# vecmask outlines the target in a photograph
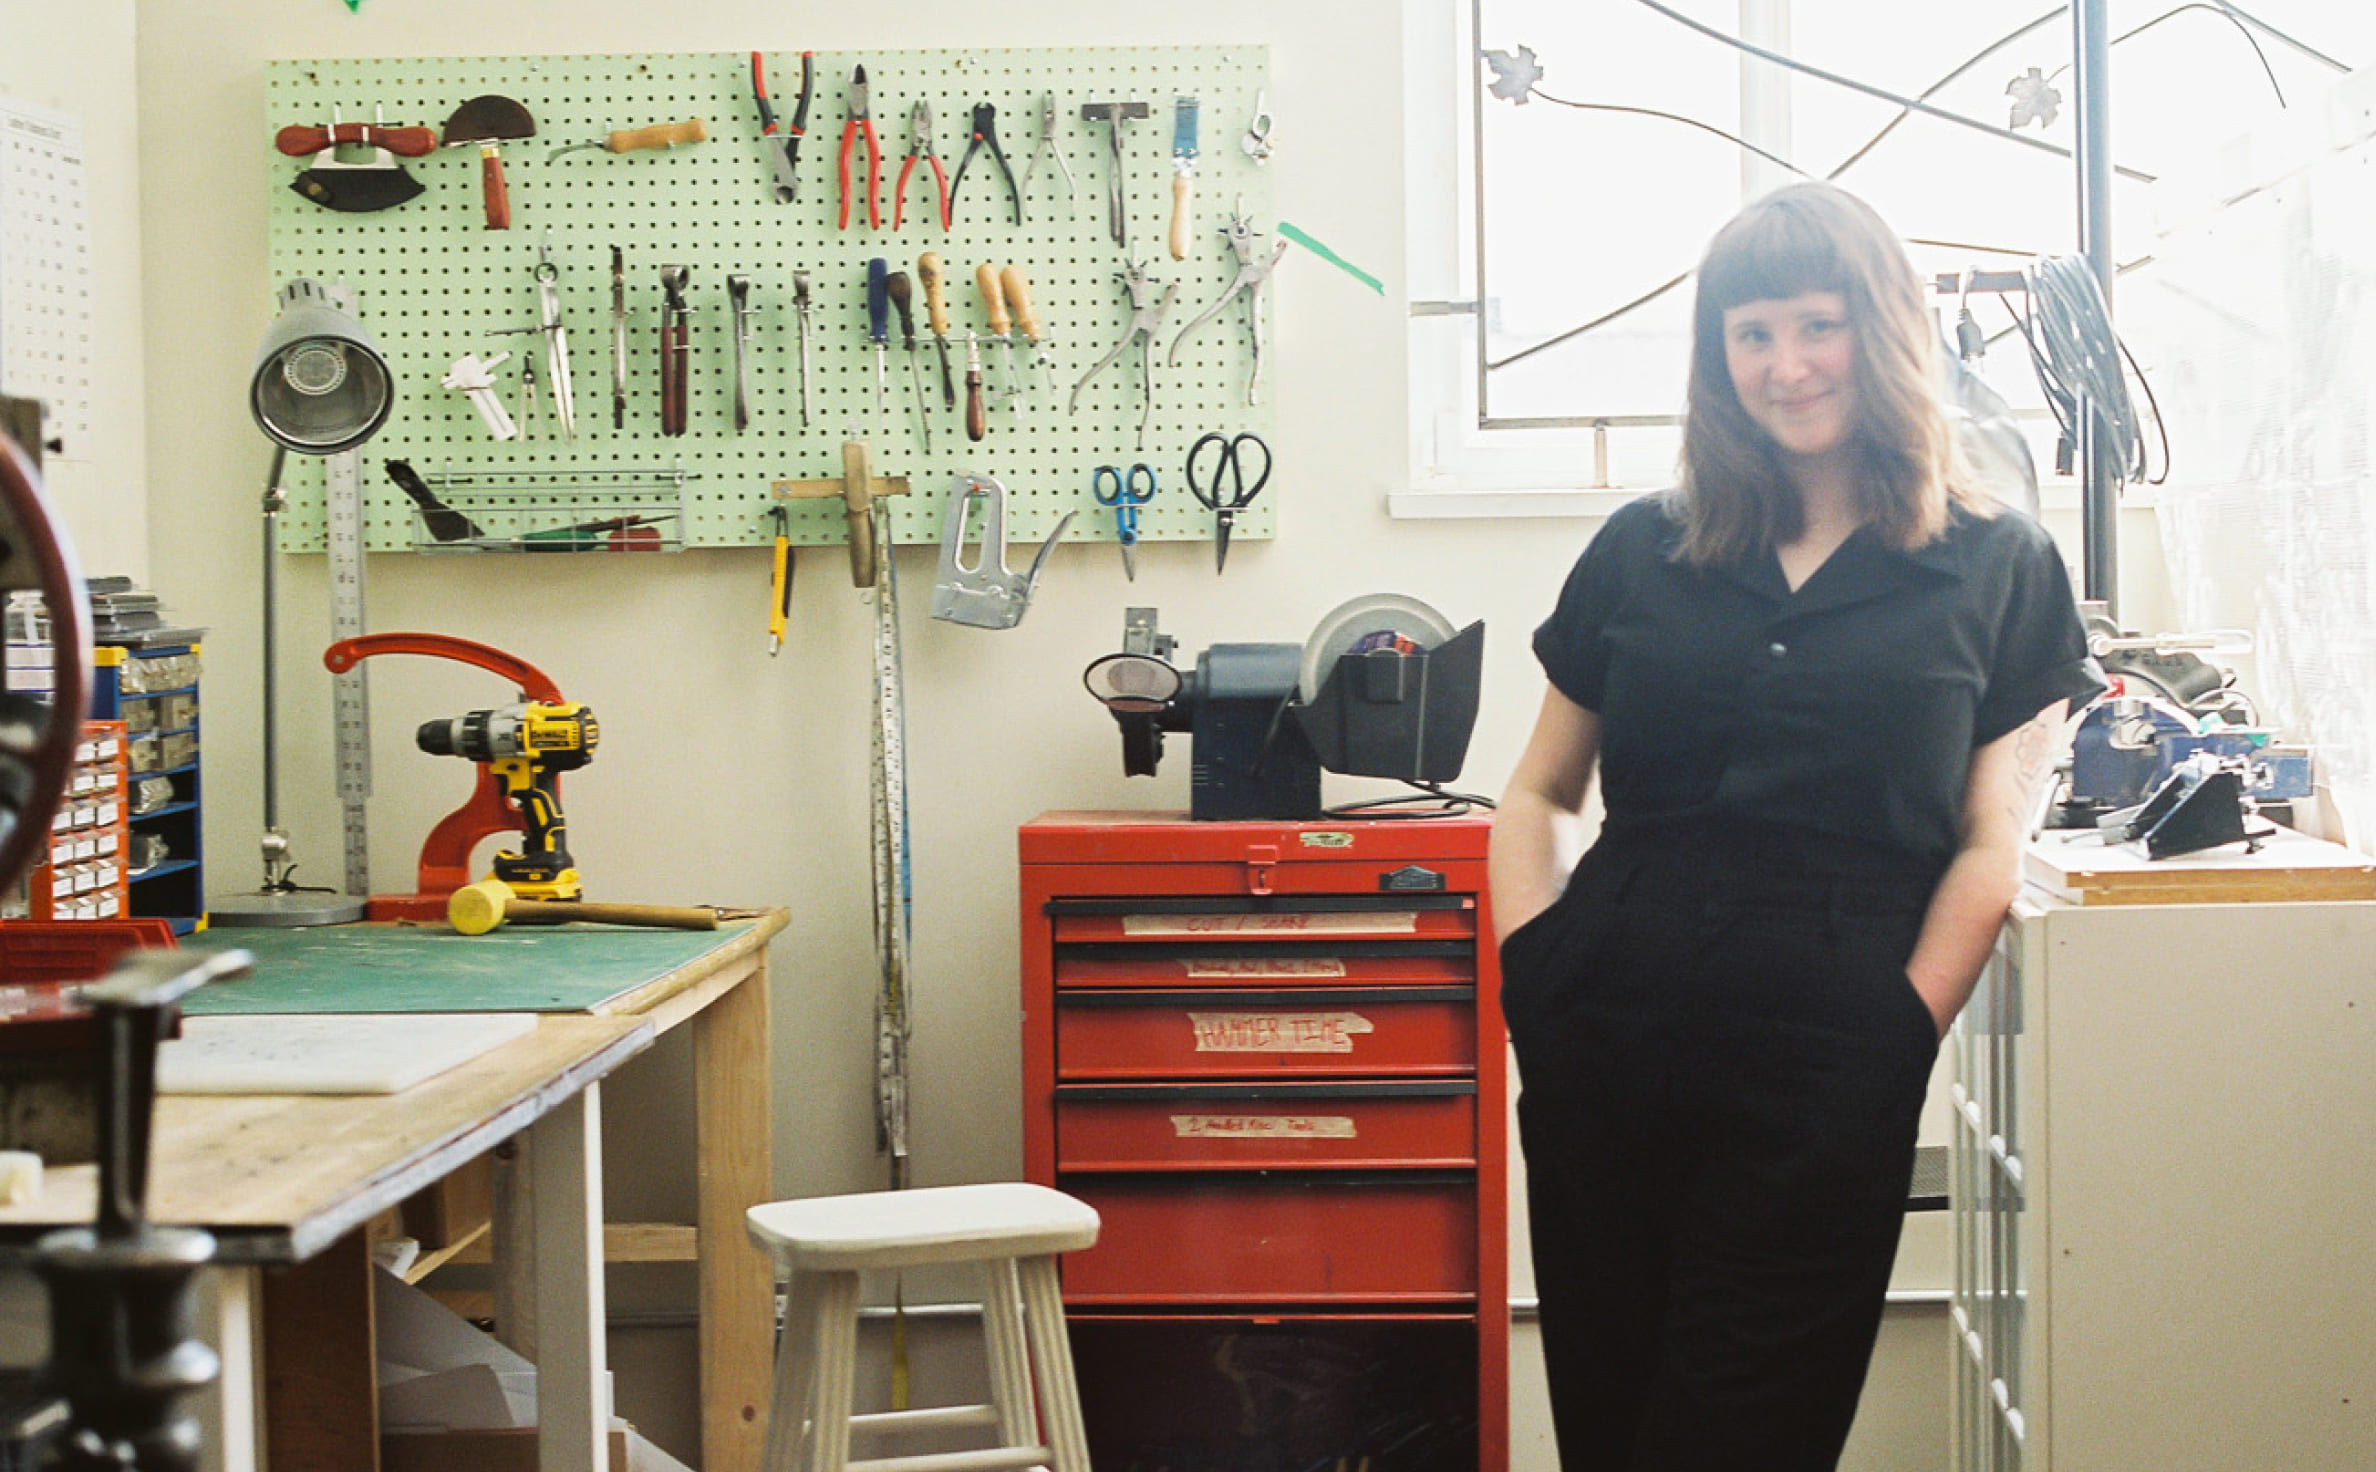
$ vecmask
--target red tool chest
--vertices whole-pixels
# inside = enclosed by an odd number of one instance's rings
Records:
[[[1099,1245],[1064,1260],[1063,1279],[1095,1465],[1191,1469],[1360,1464],[1418,1472],[1501,1472],[1508,1464],[1506,1064],[1485,879],[1489,818],[1197,823],[1162,813],[1048,813],[1020,828],[1025,1175],[1089,1201],[1104,1219]]]

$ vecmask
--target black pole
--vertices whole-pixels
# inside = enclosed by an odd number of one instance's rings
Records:
[[[2113,301],[2113,261],[2111,241],[2111,144],[2109,134],[2109,83],[2110,35],[2106,0],[2079,0],[2072,7],[2074,25],[2075,159],[2077,166],[2079,246],[2102,290],[2109,325]],[[2078,408],[2078,460],[2082,474],[2082,596],[2104,603],[2108,613],[2118,616],[2118,497],[2125,446],[2114,444],[2092,404],[2083,397]]]

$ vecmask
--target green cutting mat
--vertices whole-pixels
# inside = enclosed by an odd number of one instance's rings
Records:
[[[396,372],[398,403],[386,429],[363,449],[367,547],[400,551],[430,544],[380,462],[406,458],[426,477],[527,471],[544,526],[596,518],[632,501],[602,472],[629,472],[638,487],[682,471],[685,545],[753,545],[769,541],[772,481],[840,477],[843,439],[869,439],[878,475],[909,476],[918,495],[889,502],[897,541],[937,542],[950,483],[959,470],[992,475],[1010,491],[1009,541],[1038,541],[1075,510],[1071,539],[1114,537],[1113,517],[1092,500],[1094,467],[1148,463],[1160,486],[1140,525],[1147,539],[1209,539],[1214,519],[1187,494],[1185,452],[1207,430],[1271,432],[1277,343],[1268,339],[1260,405],[1247,405],[1250,345],[1240,305],[1203,325],[1165,365],[1179,331],[1223,293],[1237,269],[1219,229],[1237,202],[1275,245],[1268,174],[1238,146],[1269,83],[1266,47],[819,53],[797,203],[776,204],[744,53],[313,60],[268,62],[263,158],[274,286],[302,274],[346,284]],[[925,249],[943,258],[957,374],[963,375],[965,329],[988,332],[973,280],[978,263],[1019,264],[1028,275],[1057,360],[1054,402],[1021,343],[1015,365],[1029,387],[1021,416],[994,402],[987,439],[967,442],[959,415],[939,408],[935,357],[918,296],[919,355],[932,405],[932,453],[922,450],[908,365],[893,319],[886,412],[879,412],[863,285],[870,256],[910,272]],[[514,217],[509,231],[484,229],[476,148],[450,148],[404,165],[427,191],[393,210],[345,215],[310,204],[286,186],[306,163],[273,152],[270,135],[287,124],[366,119],[439,128],[458,103],[487,92],[513,96],[535,116],[537,137],[504,146]],[[456,358],[514,353],[498,372],[506,406],[519,410],[518,362],[540,339],[496,333],[537,322],[535,267],[549,234],[574,372],[578,437],[562,442],[548,410],[526,441],[493,441],[466,400],[438,383]],[[1138,353],[1108,366],[1065,411],[1074,382],[1119,339],[1131,316],[1115,274],[1125,257],[1108,233],[1106,129],[1081,120],[1084,101],[1146,101],[1150,115],[1123,133],[1131,251],[1178,294],[1155,340],[1155,411],[1140,450]],[[929,101],[944,167],[955,174],[974,104],[988,100],[1019,183],[1036,144],[1040,99],[1057,99],[1056,141],[1077,180],[1071,199],[1052,161],[1043,161],[1014,226],[1004,183],[985,150],[965,173],[951,233],[940,230],[927,165],[911,180],[904,229],[889,229],[911,103]],[[882,155],[882,230],[838,229],[836,163],[851,69],[866,67]],[[688,434],[659,434],[658,335],[663,264],[689,267],[693,361]],[[1202,122],[1189,259],[1168,258],[1174,97],[1196,96]],[[666,152],[583,151],[548,161],[548,149],[632,127],[701,117],[710,141]],[[752,277],[753,423],[734,431],[728,274]],[[611,428],[610,269],[611,246],[624,248],[630,314],[627,428]],[[284,549],[323,549],[320,464],[293,459]],[[812,273],[812,426],[801,427],[793,270]],[[805,545],[845,540],[837,503],[792,502],[792,539]],[[767,53],[769,93],[788,124],[798,89],[798,52]],[[1269,538],[1283,484],[1277,479],[1237,522],[1236,537]],[[986,384],[1006,376],[997,348],[983,345]]]
[[[252,975],[201,988],[182,1003],[191,1015],[450,1012],[587,1011],[684,966],[740,937],[749,921],[700,932],[583,925],[504,929],[482,936],[463,936],[444,928],[374,926],[210,931],[185,939],[184,948],[208,953],[245,948],[256,956]]]

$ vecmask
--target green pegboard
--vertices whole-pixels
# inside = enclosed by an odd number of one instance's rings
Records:
[[[367,547],[405,551],[427,540],[379,462],[405,458],[429,479],[523,475],[549,526],[642,497],[603,472],[682,471],[683,545],[755,545],[769,540],[773,481],[839,477],[844,438],[869,440],[877,475],[908,476],[917,494],[888,501],[898,542],[937,542],[949,485],[960,470],[995,476],[1009,490],[1009,542],[1036,541],[1077,510],[1069,539],[1113,539],[1114,520],[1090,495],[1093,467],[1147,463],[1160,488],[1139,522],[1144,539],[1209,539],[1214,519],[1187,494],[1187,449],[1206,430],[1272,432],[1276,342],[1267,325],[1262,403],[1246,404],[1251,351],[1241,308],[1233,304],[1164,360],[1181,330],[1229,287],[1237,267],[1219,229],[1238,202],[1260,231],[1276,231],[1266,172],[1238,146],[1268,86],[1266,48],[1241,47],[819,53],[797,202],[776,204],[745,53],[280,61],[267,64],[269,260],[275,286],[299,275],[345,284],[396,373],[398,402],[388,425],[363,451]],[[1028,387],[1019,416],[993,397],[988,437],[975,444],[938,400],[937,365],[918,293],[919,361],[932,411],[932,453],[924,453],[896,320],[887,357],[887,411],[878,413],[863,288],[870,256],[910,272],[926,249],[944,261],[955,372],[964,373],[963,332],[989,330],[972,273],[985,260],[1026,270],[1057,362],[1054,400],[1018,334],[1015,369]],[[514,221],[506,232],[484,229],[475,147],[403,162],[426,192],[391,210],[350,215],[317,207],[286,187],[306,162],[275,153],[269,135],[290,123],[369,120],[438,127],[459,103],[486,92],[516,97],[536,117],[537,137],[504,147]],[[549,234],[575,373],[577,438],[563,442],[548,412],[525,440],[494,441],[464,397],[438,384],[455,358],[514,353],[499,371],[506,406],[519,409],[518,363],[541,339],[495,332],[536,323],[535,267]],[[1106,129],[1080,118],[1084,101],[1146,101],[1150,115],[1123,132],[1131,253],[1179,292],[1156,339],[1154,412],[1140,450],[1137,352],[1106,368],[1065,411],[1074,381],[1118,340],[1130,320],[1108,224]],[[956,174],[974,104],[988,101],[1019,183],[1037,141],[1041,97],[1057,98],[1056,140],[1077,182],[1068,202],[1062,174],[1044,160],[1013,225],[1004,184],[984,150],[966,172],[949,233],[939,228],[927,165],[911,180],[904,229],[889,228],[911,104],[930,103],[945,169]],[[866,67],[882,155],[881,231],[864,228],[863,201],[840,231],[836,164],[853,66]],[[663,264],[689,267],[693,366],[687,434],[660,434],[658,346]],[[1196,96],[1202,123],[1189,258],[1169,260],[1174,99]],[[667,152],[546,154],[559,145],[691,116],[707,121],[709,141]],[[752,278],[753,423],[735,431],[728,274]],[[624,248],[629,309],[627,426],[611,428],[610,248]],[[322,480],[315,462],[293,460],[284,548],[323,549]],[[811,427],[801,427],[793,271],[812,274]],[[838,502],[790,502],[793,540],[837,544],[846,535]],[[798,52],[766,54],[770,99],[788,125],[798,91]],[[1273,536],[1278,480],[1237,520],[1235,538]],[[999,350],[983,344],[985,383],[1004,381]]]

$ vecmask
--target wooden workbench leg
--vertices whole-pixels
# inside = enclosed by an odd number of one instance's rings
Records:
[[[493,1290],[496,1339],[531,1362],[537,1359],[537,1321],[535,1287],[536,1258],[535,1247],[536,1215],[525,1138],[515,1138],[492,1151],[490,1242],[494,1273]]]
[[[538,1201],[534,1249],[538,1335],[538,1465],[541,1472],[606,1472],[609,1420],[601,1186],[599,1085],[594,1085],[560,1105],[530,1126],[527,1141],[530,1188]]]
[[[373,1267],[366,1232],[358,1228],[308,1261],[266,1271],[263,1282],[264,1404],[265,1465],[273,1472],[375,1472],[379,1465],[379,1423],[375,1376]]]
[[[759,1472],[773,1357],[774,1299],[772,1266],[746,1234],[746,1209],[772,1198],[772,1164],[768,987],[763,959],[756,973],[697,1014],[693,1024],[698,1176],[698,1238],[703,1472]]]
[[[261,1286],[261,1268],[249,1265],[217,1266],[206,1274],[213,1342],[220,1359],[213,1420],[204,1427],[216,1451],[216,1465],[230,1472],[250,1472],[263,1465]]]

